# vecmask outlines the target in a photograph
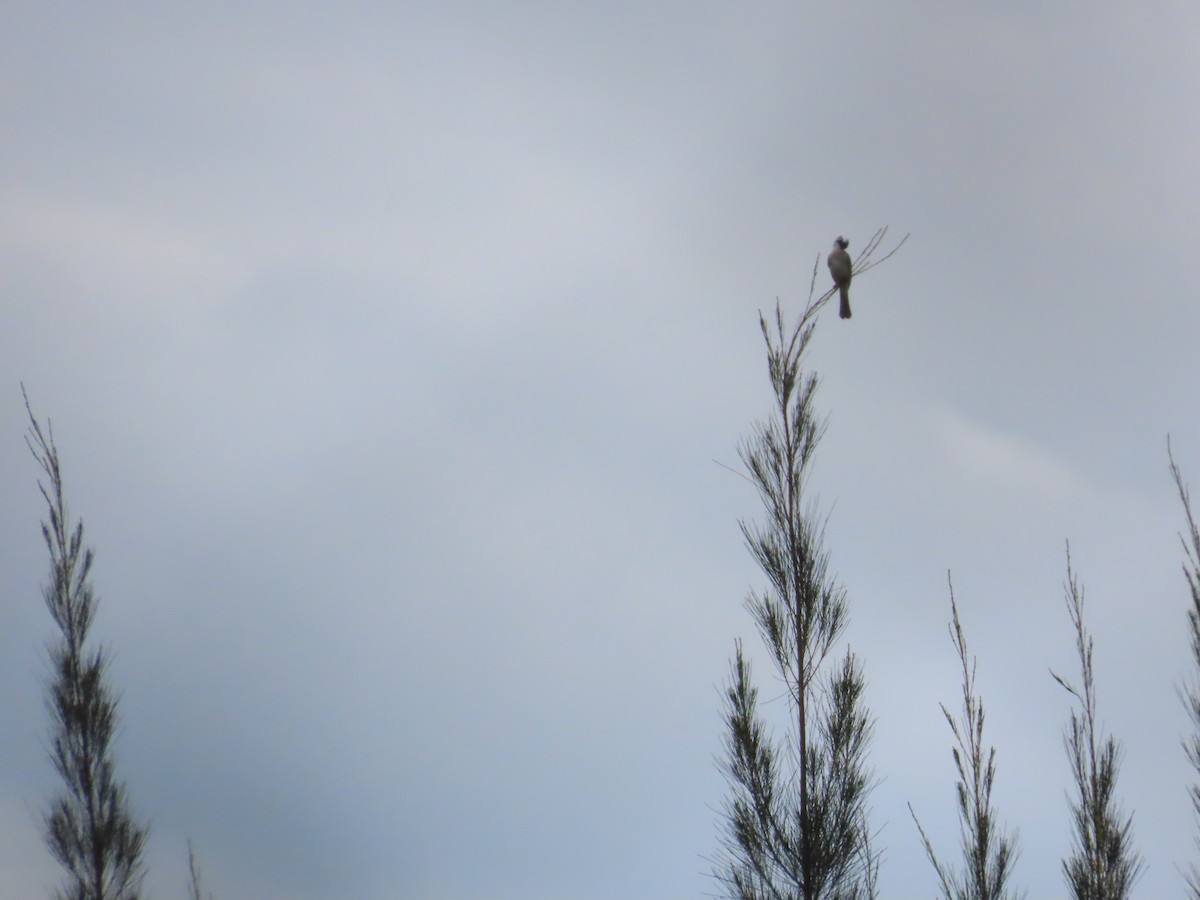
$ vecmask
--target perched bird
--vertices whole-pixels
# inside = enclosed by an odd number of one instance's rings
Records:
[[[848,320],[851,316],[848,292],[852,277],[852,261],[847,251],[849,243],[844,237],[840,236],[834,242],[833,249],[828,258],[827,263],[835,285],[840,291],[840,317]]]

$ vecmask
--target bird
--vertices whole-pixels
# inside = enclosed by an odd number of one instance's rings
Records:
[[[852,277],[852,262],[847,250],[850,242],[840,235],[834,242],[833,249],[828,258],[827,263],[835,285],[840,290],[840,318],[845,319],[851,318],[851,311],[848,292]]]

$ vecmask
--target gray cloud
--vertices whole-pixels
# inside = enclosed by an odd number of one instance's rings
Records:
[[[757,513],[750,488],[720,467],[768,404],[756,309],[801,304],[816,258],[839,232],[858,250],[879,223],[914,236],[887,266],[856,280],[854,323],[822,322],[811,356],[832,421],[817,466],[834,565],[851,592],[851,641],[870,678],[885,893],[915,896],[933,884],[903,804],[912,800],[940,847],[955,840],[949,741],[937,704],[957,697],[944,574],[951,567],[999,752],[999,808],[1023,835],[1018,877],[1036,895],[1056,891],[1069,838],[1060,732],[1068,706],[1045,669],[1071,670],[1069,626],[1060,604],[1066,537],[1087,588],[1105,722],[1127,745],[1124,788],[1148,862],[1147,895],[1170,894],[1193,851],[1175,684],[1187,667],[1177,510],[1165,464],[1165,432],[1196,479],[1200,431],[1189,414],[1200,314],[1191,298],[1196,70],[1191,11],[976,10],[692,5],[358,7],[332,15],[266,3],[232,12],[19,10],[0,36],[0,288],[0,383],[10,386],[0,458],[7,485],[0,521],[0,683],[10,715],[0,769],[0,832],[20,863],[0,872],[0,895],[34,896],[59,876],[36,839],[38,809],[55,784],[44,758],[39,652],[51,630],[37,590],[44,573],[34,466],[24,451],[18,380],[56,427],[71,499],[98,549],[99,636],[112,644],[125,724],[119,753],[135,799],[153,819],[151,890],[162,897],[182,891],[186,837],[193,838],[218,897],[658,898],[702,895],[720,801],[718,689],[736,635],[755,643],[740,598],[759,581],[735,525]]]

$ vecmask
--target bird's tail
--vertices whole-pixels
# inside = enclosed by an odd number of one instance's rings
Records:
[[[840,290],[840,318],[845,319],[851,318],[851,311],[848,293],[848,288],[842,287]]]

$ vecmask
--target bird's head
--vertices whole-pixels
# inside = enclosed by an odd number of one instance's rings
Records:
[[[849,241],[842,236],[839,236],[834,243],[835,247],[843,250],[847,249],[849,245]]]

